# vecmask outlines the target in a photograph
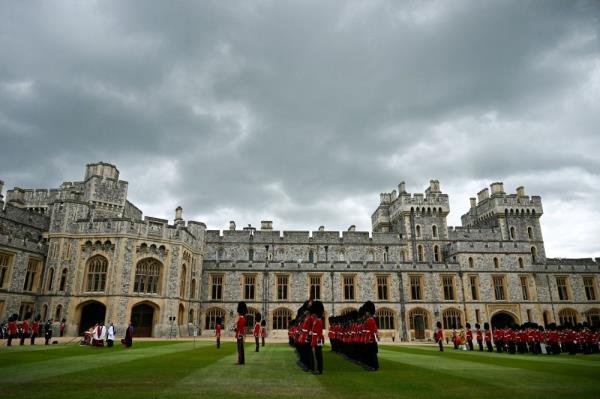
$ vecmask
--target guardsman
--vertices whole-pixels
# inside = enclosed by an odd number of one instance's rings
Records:
[[[478,343],[480,353],[481,352],[483,351],[483,335],[481,329],[481,327],[479,323],[477,323],[475,324],[476,330],[476,339]]]
[[[485,336],[485,340],[487,349],[489,353],[493,352],[492,337],[492,332],[490,328],[490,326],[488,322],[484,322]]]
[[[220,316],[217,316],[215,322],[215,328],[216,346],[218,350],[220,347],[220,342],[222,327],[222,321]]]
[[[45,323],[44,328],[45,345],[49,345],[49,341],[51,340],[52,336],[52,320],[50,319]]]
[[[310,334],[311,338],[311,345],[316,361],[316,368],[313,373],[320,376],[323,372],[323,359],[322,348],[324,344],[323,327],[323,321],[324,307],[321,301],[313,301],[310,312],[313,318],[313,322]]]
[[[363,329],[366,335],[366,347],[365,353],[367,361],[367,369],[371,371],[375,371],[379,369],[379,365],[377,355],[378,351],[378,347],[377,343],[379,340],[378,330],[376,322],[374,318],[375,310],[375,306],[372,301],[367,301],[363,306],[366,320]]]
[[[8,325],[8,337],[7,346],[12,346],[12,340],[17,337],[17,320],[18,316],[14,313],[10,318],[9,316]]]
[[[267,336],[267,326],[266,319],[263,319],[261,322],[261,333],[262,345],[264,348],[265,344],[265,340]]]
[[[443,333],[442,323],[439,321],[437,321],[435,333],[435,341],[438,343],[440,352],[444,351],[443,347],[444,331]]]
[[[458,334],[455,328],[453,328],[452,333],[452,340],[454,347],[455,350],[458,349]]]
[[[238,319],[236,323],[236,334],[238,357],[237,365],[244,365],[245,363],[244,343],[246,323],[245,315],[247,314],[247,307],[246,302],[240,301],[237,306]]]
[[[504,333],[502,329],[497,327],[496,327],[493,332],[493,339],[496,345],[497,351],[498,353],[502,353],[504,348]]]
[[[39,335],[40,331],[41,323],[40,324],[41,316],[37,315],[35,319],[32,323],[31,330],[31,336],[30,343],[31,345],[35,345],[35,338]]]
[[[550,347],[550,351],[547,352],[552,354],[556,355],[559,355],[560,353],[559,339],[559,335],[557,331],[556,332],[556,327],[555,323],[551,323],[548,327],[550,331],[549,332],[547,338],[548,343]]]
[[[304,317],[302,322],[301,327],[299,342],[300,355],[303,371],[308,372],[314,370],[314,359],[312,355],[311,343],[309,335],[314,321],[310,313],[310,306],[312,305],[312,301],[307,301],[303,306],[303,313]]]
[[[468,349],[468,350],[472,351],[474,350],[473,341],[473,334],[470,323],[467,322],[466,325],[466,338]]]
[[[261,322],[262,319],[260,313],[255,314],[255,322],[253,330],[253,335],[255,339],[255,352],[259,352],[260,345],[259,342],[260,338]]]
[[[30,333],[29,321],[31,316],[31,314],[30,313],[25,316],[25,318],[21,324],[20,342],[20,346],[23,346],[24,344],[25,339],[29,337]]]

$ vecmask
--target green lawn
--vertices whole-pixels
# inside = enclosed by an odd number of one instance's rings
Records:
[[[600,356],[562,355],[557,357],[459,352],[448,351],[441,354],[433,347],[382,346],[379,353],[381,371],[369,373],[325,349],[325,372],[321,377],[305,373],[296,368],[294,351],[285,344],[269,344],[258,353],[252,351],[253,345],[247,344],[246,366],[236,366],[235,344],[226,342],[219,351],[209,342],[164,342],[136,342],[131,350],[125,350],[120,347],[100,349],[67,345],[0,348],[0,398],[100,398],[104,399],[127,398],[178,398],[209,397],[278,398],[282,397],[327,398],[367,397],[388,398],[519,398],[532,397],[555,398],[600,398]]]

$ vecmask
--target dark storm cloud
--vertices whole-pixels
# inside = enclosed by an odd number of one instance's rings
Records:
[[[600,212],[594,205],[600,192],[600,137],[596,133],[600,120],[600,8],[597,2],[500,1],[404,2],[285,2],[281,1],[203,2],[116,1],[112,2],[21,2],[3,5],[0,14],[0,171],[9,185],[45,187],[80,178],[84,163],[100,160],[116,163],[124,179],[130,181],[130,196],[148,214],[171,218],[171,208],[183,204],[186,217],[202,219],[212,228],[223,228],[231,218],[241,225],[273,218],[276,228],[316,229],[321,223],[332,229],[346,229],[351,223],[366,231],[380,191],[390,191],[403,179],[411,191],[423,191],[431,178],[440,179],[452,202],[451,224],[458,224],[469,198],[490,181],[505,180],[507,192],[524,183],[529,194],[543,195],[546,213],[542,222],[549,255],[578,256],[600,255],[596,242]]]

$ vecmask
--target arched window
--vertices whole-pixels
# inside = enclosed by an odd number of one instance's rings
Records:
[[[424,256],[424,250],[422,245],[420,245],[417,247],[418,253],[418,261],[420,262],[424,262],[425,257]]]
[[[419,238],[421,237],[421,226],[419,225],[417,225],[415,231],[416,229],[416,237]]]
[[[62,317],[62,305],[58,305],[56,308],[55,312],[55,316],[54,320],[56,321],[60,321]]]
[[[532,227],[528,227],[528,238],[531,240],[535,239],[534,238],[533,231]]]
[[[346,308],[345,308],[340,311],[340,315],[344,316],[345,315],[350,313],[356,310],[358,310],[357,309],[350,307]]]
[[[512,225],[510,228],[510,238],[511,240],[515,240],[515,229]]]
[[[187,268],[185,264],[183,264],[182,267],[180,286],[180,297],[184,298],[185,297],[187,278]]]
[[[134,284],[134,293],[148,293],[157,294],[161,289],[161,285],[160,281],[162,265],[158,260],[151,258],[146,258],[137,263]]]
[[[473,268],[474,266],[474,262],[472,257],[470,257],[469,256],[468,261],[469,268]]]
[[[224,250],[223,248],[219,248],[217,254],[217,260],[220,261],[224,260],[225,256],[224,255]]]
[[[193,299],[197,298],[196,297],[196,280],[194,279],[193,278],[191,284],[191,288],[190,297]]]
[[[51,291],[53,287],[54,273],[54,268],[50,268],[48,272],[47,287],[47,291]]]
[[[48,312],[48,306],[45,304],[44,303],[42,310],[42,320],[45,321],[47,320]]]
[[[461,327],[461,316],[460,311],[454,308],[450,308],[442,311],[443,327],[445,329],[456,329]]]
[[[216,325],[216,321],[217,317],[220,317],[223,324],[225,323],[225,310],[220,308],[209,308],[211,309],[207,309],[205,317],[205,330],[214,330]]]
[[[532,262],[532,263],[536,263],[537,259],[537,252],[536,247],[532,246],[531,248]]]
[[[592,326],[596,326],[596,327],[600,326],[600,309],[593,308],[595,309],[591,309],[584,313],[585,318],[589,325]]]
[[[401,262],[405,262],[406,260],[406,255],[404,250],[403,250],[400,252],[400,256]]]
[[[523,269],[524,267],[524,265],[523,258],[519,257],[518,260],[518,262],[519,268]]]
[[[65,269],[63,269],[61,274],[59,286],[59,291],[64,292],[66,287],[67,271],[66,267]]]
[[[393,311],[387,308],[380,308],[376,310],[374,317],[378,327],[378,329],[385,330],[394,330],[394,315]]]
[[[442,260],[440,249],[438,245],[435,245],[434,248],[434,261],[437,262],[441,262]]]
[[[286,308],[278,308],[273,311],[272,326],[273,330],[288,330],[289,322],[292,318],[292,311]]]
[[[308,262],[310,263],[314,263],[314,252],[315,251],[311,250],[309,252],[308,258]]]
[[[437,238],[437,227],[438,226],[434,225],[432,227],[432,236],[433,238]]]
[[[188,322],[189,324],[193,324],[194,322],[194,314],[193,309],[190,309],[188,315]]]
[[[87,276],[86,283],[85,287],[87,292],[103,292],[105,289],[107,272],[108,264],[108,260],[102,256],[97,255],[89,259],[87,266]]]
[[[496,269],[500,267],[499,259],[496,257],[493,258],[494,268],[496,268]]]
[[[571,326],[575,326],[577,324],[578,316],[576,311],[572,309],[566,308],[568,309],[563,309],[558,313],[559,319],[559,321],[561,325],[570,324]]]
[[[419,308],[418,308],[411,310],[409,313],[409,328],[411,329],[415,329],[415,319],[419,319],[422,320],[424,329],[429,329],[430,327],[430,322],[429,311],[428,313],[425,309]]]

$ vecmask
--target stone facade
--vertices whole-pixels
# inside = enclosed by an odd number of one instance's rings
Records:
[[[209,335],[216,315],[224,317],[228,331],[233,323],[237,301],[245,299],[251,311],[265,315],[274,334],[283,334],[288,320],[309,296],[323,300],[327,316],[358,308],[366,299],[376,302],[378,321],[385,335],[405,340],[430,339],[433,325],[440,319],[447,327],[509,318],[518,323],[531,321],[543,324],[562,320],[600,322],[599,261],[591,259],[547,259],[539,220],[543,213],[540,196],[527,197],[522,186],[513,194],[505,194],[502,183],[494,183],[471,200],[471,208],[462,218],[462,227],[447,227],[446,217],[450,211],[448,196],[441,192],[439,182],[433,179],[424,194],[408,194],[402,182],[394,192],[380,194],[380,204],[372,215],[372,232],[357,232],[352,225],[347,231],[275,231],[270,221],[261,221],[261,227],[237,229],[233,221],[225,231],[207,230],[203,223],[182,220],[182,208],[177,208],[174,222],[142,216],[142,212],[127,200],[127,182],[119,181],[119,172],[112,164],[88,164],[83,182],[67,182],[52,190],[9,190],[0,218],[0,255],[7,259],[5,283],[0,290],[0,318],[31,310],[45,318],[66,319],[69,333],[77,333],[96,317],[115,322],[119,330],[132,319],[142,334],[157,336],[191,335],[196,328]],[[28,288],[26,282],[30,259],[39,261],[35,284]]]

